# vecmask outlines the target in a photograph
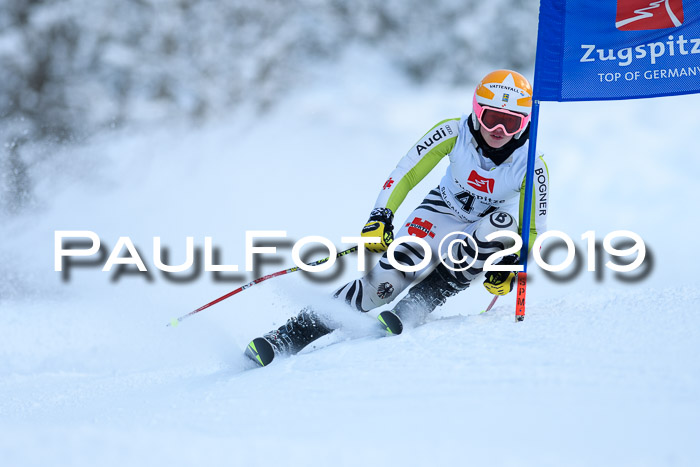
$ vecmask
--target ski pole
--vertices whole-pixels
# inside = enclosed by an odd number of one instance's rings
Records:
[[[490,303],[486,309],[480,312],[480,314],[483,313],[485,313],[491,310],[497,300],[499,296],[500,295],[495,295]]]
[[[275,277],[298,271],[301,269],[297,266],[284,270],[280,271],[261,277],[226,294],[190,312],[178,318],[175,318],[165,326],[170,326],[175,327],[183,320],[201,311],[226,299],[241,292],[246,289],[254,285]],[[355,246],[341,252],[337,253],[336,258],[338,258],[357,251],[358,247]],[[327,257],[307,264],[309,266],[315,266],[324,263],[331,258]]]

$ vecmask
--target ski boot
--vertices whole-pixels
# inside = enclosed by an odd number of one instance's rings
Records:
[[[411,326],[419,325],[426,317],[431,312],[436,308],[443,305],[448,298],[469,287],[469,282],[463,283],[457,282],[448,269],[441,263],[437,268],[430,273],[426,278],[416,285],[411,288],[408,293],[395,307],[392,314],[397,317],[400,323],[405,323]]]
[[[266,366],[270,364],[276,355],[292,355],[297,353],[313,341],[329,333],[333,330],[324,324],[321,320],[309,307],[302,309],[298,315],[289,319],[286,324],[257,338],[250,342],[246,349],[245,354],[261,366]]]

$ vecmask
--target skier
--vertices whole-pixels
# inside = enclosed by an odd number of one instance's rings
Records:
[[[505,229],[518,234],[522,222],[532,89],[527,79],[515,71],[497,70],[486,75],[476,87],[473,97],[471,114],[439,122],[418,141],[400,161],[383,186],[368,221],[362,230],[362,237],[378,237],[381,242],[365,244],[371,252],[385,252],[394,239],[393,228],[394,214],[410,191],[445,157],[449,157],[450,164],[438,187],[432,190],[401,226],[396,237],[413,236],[426,241],[432,252],[430,262],[417,272],[404,272],[392,266],[386,252],[368,274],[341,287],[333,295],[359,311],[365,312],[389,303],[416,280],[422,278],[391,310],[380,313],[379,320],[390,334],[400,334],[404,325],[413,326],[420,324],[426,316],[450,297],[465,289],[483,272],[484,262],[490,255],[514,247],[515,241],[504,235],[487,242],[486,235]],[[334,326],[307,307],[281,327],[253,340],[246,349],[246,354],[262,366],[269,364],[276,354],[294,354],[313,341],[331,332]],[[545,231],[548,206],[548,170],[541,156],[536,160],[529,248],[539,232]],[[515,272],[485,272],[484,286],[491,294],[504,295],[513,290]],[[402,266],[413,266],[421,263],[426,255],[418,244],[406,242],[396,246],[393,257]],[[469,234],[474,239],[453,243],[450,254],[438,250],[443,237],[454,232]],[[519,259],[519,252],[501,257],[500,265],[516,265]],[[519,221],[512,216],[519,203]]]

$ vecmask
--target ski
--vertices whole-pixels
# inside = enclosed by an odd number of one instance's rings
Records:
[[[392,311],[384,311],[379,314],[377,318],[383,326],[389,335],[398,335],[402,333],[403,329],[403,325],[401,320],[397,314]]]
[[[263,337],[259,337],[252,340],[245,349],[245,355],[261,367],[268,366],[274,359],[276,355],[273,345],[268,340]],[[378,315],[377,320],[381,323],[382,329],[386,331],[387,335],[398,335],[402,333],[403,329],[403,325],[398,315],[391,311],[383,311]]]
[[[262,337],[258,337],[249,343],[245,351],[245,355],[247,356],[262,367],[269,365],[274,359],[275,355],[273,346],[267,340]]]

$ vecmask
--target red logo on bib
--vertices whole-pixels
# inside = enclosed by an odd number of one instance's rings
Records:
[[[467,184],[473,188],[479,191],[491,194],[494,190],[495,180],[483,177],[473,170],[469,176]]]
[[[421,238],[425,238],[427,236],[434,239],[435,234],[432,230],[434,225],[430,222],[417,217],[415,217],[412,221],[406,224],[408,234],[414,236]]]
[[[617,7],[616,26],[617,30],[628,31],[651,30],[679,27],[683,24],[684,18],[683,0],[618,0]]]

